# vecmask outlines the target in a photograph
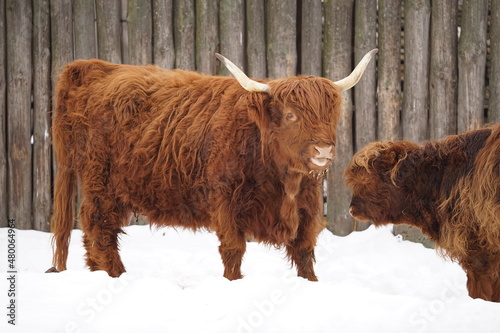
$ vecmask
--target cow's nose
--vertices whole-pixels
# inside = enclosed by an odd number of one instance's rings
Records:
[[[315,157],[318,158],[322,158],[333,159],[333,146],[322,147],[316,146],[315,145],[315,149],[317,153]]]

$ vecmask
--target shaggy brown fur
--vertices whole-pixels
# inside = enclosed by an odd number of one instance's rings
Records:
[[[86,251],[86,261],[91,270],[105,270],[112,276],[119,276],[125,269],[118,252],[118,237],[132,213],[144,214],[156,226],[179,226],[192,229],[207,228],[215,231],[220,240],[220,252],[224,266],[224,276],[229,279],[242,278],[240,269],[247,235],[267,244],[286,247],[287,255],[297,267],[298,275],[311,280],[317,280],[313,268],[315,243],[318,234],[323,228],[320,191],[321,181],[328,164],[321,168],[310,161],[318,154],[315,147],[334,146],[341,99],[336,86],[329,80],[317,77],[294,77],[268,81],[269,93],[248,92],[233,78],[208,76],[180,70],[167,71],[154,66],[117,65],[97,60],[80,60],[67,65],[59,78],[53,132],[54,147],[58,163],[52,223],[55,243],[54,264],[58,270],[66,269],[69,238],[74,218],[73,214],[77,178],[83,188],[83,198],[79,213]]]
[[[470,297],[500,302],[500,124],[461,134],[450,136],[442,140],[421,145],[405,141],[371,143],[358,152],[353,158],[345,171],[346,183],[353,193],[350,211],[353,216],[360,220],[371,220],[376,226],[390,223],[411,225],[419,228],[434,241],[443,253],[459,263],[465,269],[468,279],[467,285]]]

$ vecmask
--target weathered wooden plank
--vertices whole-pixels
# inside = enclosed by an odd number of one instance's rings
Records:
[[[51,147],[50,130],[51,120],[50,116],[51,106],[50,99],[51,93],[50,84],[51,80],[50,75],[50,25],[49,0],[41,0],[33,2],[33,24],[36,28],[33,34],[33,66],[34,70],[33,75],[33,200],[33,225],[34,229],[47,232],[50,231],[50,220],[52,200],[51,193],[51,162],[52,158],[51,153]]]
[[[75,55],[75,59],[91,59],[97,57],[96,38],[96,23],[94,1],[84,0],[73,0],[74,33]]]
[[[176,0],[174,3],[174,30],[175,52],[175,67],[186,70],[195,70],[196,65],[195,58],[195,0]]]
[[[153,62],[159,66],[166,69],[173,69],[175,64],[175,59],[173,21],[173,0],[153,0]]]
[[[32,229],[32,168],[31,123],[32,115],[31,104],[32,82],[32,7],[31,0],[8,0],[6,6],[7,49],[7,108],[8,112],[7,123],[8,159],[8,218],[15,219],[17,229]]]
[[[245,59],[244,36],[245,23],[244,14],[244,5],[243,0],[221,0],[219,3],[219,17],[220,15],[219,26],[220,53],[229,59],[245,72]],[[229,75],[229,72],[225,66],[219,66],[218,75]]]
[[[433,2],[432,9],[431,35],[430,82],[429,105],[430,133],[430,139],[440,139],[448,135],[455,134],[457,129],[457,70],[457,19],[458,1],[453,0],[449,1],[439,1]]]
[[[122,63],[121,38],[121,26],[120,19],[121,7],[120,0],[95,0],[96,11],[97,29],[98,58],[104,60],[115,63]]]
[[[403,102],[402,120],[403,138],[417,142],[423,142],[427,136],[428,112],[429,47],[430,25],[430,0],[405,0],[404,5],[404,12],[405,18],[404,29],[405,33],[404,38],[405,60],[404,81],[405,79]],[[395,234],[402,235],[403,238],[412,241],[425,243],[426,239],[418,229],[403,225],[396,225],[393,230]]]
[[[458,120],[458,132],[462,132],[476,128],[482,124],[484,120],[484,98],[486,54],[488,0],[463,0],[461,32],[458,48],[458,77],[459,75],[458,90],[457,114]]]
[[[403,134],[404,138],[412,141],[421,142],[426,139],[428,118],[428,81],[430,21],[430,0],[407,0],[404,2],[405,20],[404,26],[405,32],[404,39],[405,61],[404,80],[410,84],[405,84],[404,89],[402,118]]]
[[[51,48],[52,70],[51,74],[52,82],[52,89],[55,89],[57,82],[57,78],[60,72],[62,66],[74,60],[73,49],[73,26],[72,3],[65,0],[51,0],[50,3],[51,39]]]
[[[6,139],[7,135],[6,130],[7,130],[6,123],[7,120],[6,115],[7,110],[6,107],[6,40],[6,22],[5,1],[3,0],[0,6],[0,227],[7,227],[8,225],[7,215],[8,203],[7,196],[8,198],[7,185],[7,144]]]
[[[490,31],[490,54],[495,56],[491,56],[490,77],[490,83],[489,87],[490,91],[488,115],[487,121],[490,123],[500,123],[500,57],[498,56],[500,53],[500,1],[491,1],[490,16],[491,20]]]
[[[301,19],[301,75],[309,75],[322,76],[322,23],[323,19],[322,0],[302,0]]]
[[[286,1],[278,0],[269,0],[266,2],[267,8],[267,13],[266,18],[267,26],[267,52],[268,74],[270,78],[276,78],[292,76],[296,75],[297,65],[296,35],[297,13],[297,6],[295,0]]]
[[[346,235],[353,231],[354,225],[354,220],[349,213],[351,195],[344,185],[342,175],[344,170],[353,154],[352,119],[353,106],[351,89],[342,94],[343,103],[337,131],[336,156],[328,174],[327,185],[327,228],[337,235]],[[324,5],[325,23],[324,27],[323,76],[334,81],[344,78],[353,70],[352,56],[353,52],[352,40],[353,36],[353,26],[354,0],[325,0]]]
[[[74,60],[73,50],[74,44],[73,46],[72,9],[72,3],[64,0],[50,0],[51,47],[51,74],[52,96],[57,85],[58,76],[62,69],[62,66]],[[53,153],[52,162],[53,175],[57,174],[57,161]]]
[[[265,27],[265,7],[264,0],[247,0],[246,2],[247,42],[246,46],[247,58],[247,75],[254,78],[264,78],[267,76],[266,63],[266,50]]]
[[[218,50],[219,39],[218,32],[219,22],[218,18],[219,14],[218,5],[218,1],[212,1],[196,0],[196,70],[202,73],[212,75],[216,74],[217,65],[215,55]]]
[[[151,1],[129,0],[128,5],[128,60],[130,64],[142,65],[151,64],[153,61],[153,51],[152,12],[152,6]]]
[[[401,47],[401,12],[402,0],[379,0],[379,28],[378,35],[379,40],[378,44],[379,48],[378,57],[378,93],[377,97],[378,103],[378,131],[377,135],[379,140],[397,140],[400,136],[400,115],[402,103],[401,78],[400,53]]]
[[[367,67],[361,79],[354,88],[354,94],[355,106],[354,110],[355,118],[355,131],[356,135],[355,142],[355,150],[362,148],[367,144],[376,140],[377,136],[376,81],[376,61],[371,61]],[[366,53],[375,48],[377,44],[376,33],[377,10],[377,0],[367,0],[365,1],[356,1],[355,5],[354,44],[354,53],[355,65],[359,62]],[[355,230],[363,230],[369,227],[370,223],[355,223]]]

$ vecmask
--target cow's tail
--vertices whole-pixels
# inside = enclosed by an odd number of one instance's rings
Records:
[[[72,150],[72,131],[71,120],[67,114],[67,110],[71,108],[69,96],[69,91],[74,84],[75,73],[71,72],[70,68],[66,67],[67,69],[60,74],[56,93],[54,119],[52,128],[53,148],[56,156],[57,164],[57,170],[55,179],[54,190],[53,208],[51,222],[53,257],[53,267],[49,271],[59,271],[66,270],[66,265],[71,232],[74,226],[77,185],[76,177],[73,160],[74,153]]]
[[[57,271],[66,270],[66,265],[68,254],[68,249],[72,230],[74,225],[76,184],[76,179],[74,172],[68,168],[59,165],[56,177],[54,191],[53,212],[51,222],[51,227],[53,234],[52,242],[53,250],[53,265]]]

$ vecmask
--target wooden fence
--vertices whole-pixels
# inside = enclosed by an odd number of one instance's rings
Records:
[[[210,74],[228,75],[215,59],[214,53],[219,52],[231,59],[252,77],[280,77],[302,74],[323,76],[335,80],[346,76],[368,50],[378,47],[377,62],[372,62],[358,85],[343,95],[344,104],[338,132],[337,157],[328,177],[327,216],[329,229],[340,235],[365,228],[367,224],[357,225],[348,214],[349,194],[343,186],[342,171],[354,152],[372,140],[403,138],[421,142],[474,128],[485,122],[500,123],[500,57],[487,55],[500,53],[500,1],[475,0],[234,0],[2,0],[0,8],[0,183],[0,226],[6,226],[8,218],[15,219],[19,228],[49,231],[54,163],[51,150],[50,125],[51,96],[61,66],[78,58],[99,58],[117,63],[143,64],[154,63],[165,68],[180,68]]]

